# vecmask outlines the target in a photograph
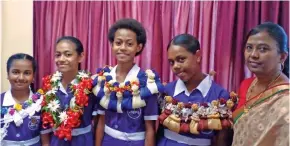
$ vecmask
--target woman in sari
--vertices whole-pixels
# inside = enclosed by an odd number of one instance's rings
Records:
[[[254,73],[255,77],[244,80],[241,84],[239,92],[240,100],[237,109],[233,114],[234,122],[234,135],[233,146],[284,146],[289,145],[289,114],[289,93],[288,62],[287,58],[289,53],[288,47],[287,36],[283,28],[276,24],[269,22],[261,24],[251,30],[248,35],[246,41],[244,54],[245,58],[245,62],[250,71]]]

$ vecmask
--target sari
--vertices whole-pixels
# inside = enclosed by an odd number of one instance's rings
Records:
[[[236,110],[235,110],[233,114],[234,124],[234,137],[232,146],[289,146],[289,83],[277,85],[271,87],[262,93],[257,95],[257,100],[253,102],[249,105],[249,110],[245,110],[245,106],[246,102],[246,94],[254,78],[251,78],[244,81],[241,85],[240,91],[239,92],[240,100]]]

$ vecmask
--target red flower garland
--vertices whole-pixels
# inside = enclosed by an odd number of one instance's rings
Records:
[[[47,76],[42,79],[43,83],[43,89],[44,93],[42,93],[44,98],[42,104],[43,108],[42,117],[42,127],[46,129],[48,126],[56,128],[56,130],[54,133],[59,139],[63,139],[66,138],[67,140],[71,140],[72,136],[72,129],[80,126],[81,122],[81,116],[83,113],[83,107],[88,106],[89,97],[88,96],[89,93],[92,88],[92,79],[89,77],[79,77],[79,83],[75,85],[72,85],[71,88],[73,90],[75,98],[75,106],[73,109],[69,108],[65,111],[67,116],[67,119],[61,122],[60,123],[60,118],[58,117],[60,112],[59,111],[55,112],[50,111],[47,106],[50,101],[54,100],[58,100],[58,99],[55,94],[50,93],[49,95],[44,94],[51,90],[55,87],[58,86],[58,81],[54,81],[54,82],[51,80],[53,76],[49,75],[50,76]]]

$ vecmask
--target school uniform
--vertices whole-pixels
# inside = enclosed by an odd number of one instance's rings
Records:
[[[219,85],[212,81],[211,76],[207,75],[197,87],[193,91],[189,92],[186,87],[183,81],[179,79],[176,81],[167,84],[164,89],[166,94],[167,95],[172,97],[180,102],[187,103],[195,103],[199,104],[204,103],[209,103],[213,100],[216,100],[222,97],[223,98],[227,100],[229,97],[229,93]],[[181,133],[177,133],[172,131],[167,128],[164,128],[163,135],[158,142],[158,146],[187,146],[191,145],[202,146],[207,146],[211,145],[211,140],[215,134],[215,131],[209,130],[205,131],[201,131],[199,135],[188,133],[187,134]]]
[[[65,139],[67,138],[61,139],[60,139],[52,133],[50,144],[52,146],[78,146],[82,145],[89,146],[93,146],[94,144],[94,137],[93,139],[94,128],[92,124],[93,116],[95,116],[97,111],[97,107],[95,107],[96,103],[96,98],[93,94],[89,94],[89,97],[88,106],[84,106],[83,115],[81,115],[81,123],[79,127],[73,129],[72,132],[72,139],[70,140]],[[76,84],[76,80],[74,80],[67,86],[66,90],[61,83],[59,83],[58,88],[56,92],[56,96],[59,97],[61,109],[65,109],[69,107],[71,100],[74,96],[72,90],[70,89],[70,85]],[[48,129],[52,132],[53,132],[57,129],[52,128]]]
[[[40,108],[41,110],[41,104],[40,106],[41,101],[39,98],[36,103],[32,103],[30,107],[25,101],[22,105],[22,110],[18,111],[14,111],[13,113],[9,115],[9,119],[8,116],[9,112],[8,110],[9,108],[13,108],[16,103],[16,102],[12,96],[11,90],[8,90],[8,91],[1,94],[1,131],[7,131],[6,135],[0,143],[4,146],[41,146],[40,134],[44,134],[49,132],[49,131],[42,129],[41,123],[41,119],[40,117],[41,113]],[[30,91],[29,99],[31,99],[33,95],[32,91]],[[7,124],[8,128],[4,128],[5,124],[6,122]]]
[[[110,109],[99,106],[98,114],[105,116],[105,120],[104,135],[102,143],[103,146],[132,146],[143,146],[145,142],[145,133],[146,129],[145,125],[145,121],[149,120],[153,120],[153,121],[157,120],[158,116],[158,111],[157,94],[153,94],[144,98],[145,102],[146,102],[146,106],[134,109],[127,108],[131,106],[132,102],[125,102],[126,100],[130,101],[132,99],[132,94],[124,94],[123,100],[122,104],[118,110],[122,110],[122,112],[117,112],[117,110],[113,108]],[[147,79],[143,70],[135,64],[131,69],[127,75],[124,82],[127,82],[137,77],[140,81],[146,82]],[[110,71],[110,73],[112,80],[116,80],[116,71],[117,65]],[[160,92],[163,88],[158,76],[158,81],[156,78],[154,85],[156,84]],[[142,94],[150,90],[148,90],[144,83],[144,86],[140,85],[142,89],[140,89],[140,93]],[[111,94],[111,101],[115,95]]]

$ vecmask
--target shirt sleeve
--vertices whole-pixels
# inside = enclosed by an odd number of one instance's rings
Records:
[[[230,97],[230,95],[228,91],[224,89],[222,89],[220,93],[220,96],[218,97],[221,97],[225,99],[226,100],[228,100]]]
[[[148,98],[146,101],[145,99],[146,105],[144,108],[144,120],[157,120],[158,118],[158,100],[157,96],[159,95],[155,94],[152,96],[148,97]]]

